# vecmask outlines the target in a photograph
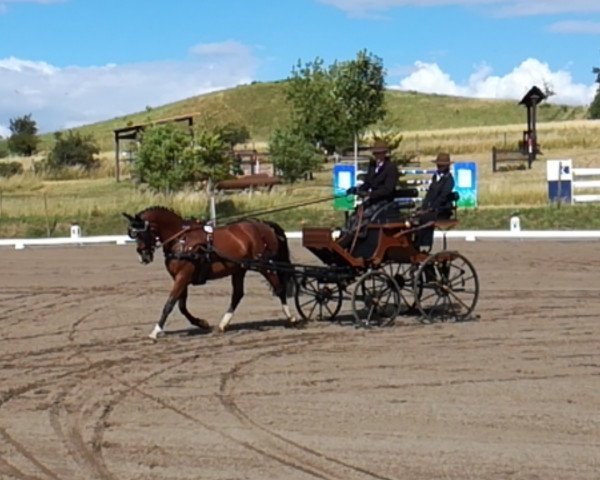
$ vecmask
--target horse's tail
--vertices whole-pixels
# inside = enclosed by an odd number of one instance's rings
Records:
[[[288,270],[286,265],[282,265],[283,268],[277,270],[278,277],[282,285],[285,285],[286,291],[286,296],[289,297],[293,296],[294,292],[295,284],[293,276],[293,271],[291,264],[290,252],[287,237],[282,227],[274,221],[264,221],[275,233],[278,243],[278,249],[275,256],[273,258],[275,261],[290,265]]]

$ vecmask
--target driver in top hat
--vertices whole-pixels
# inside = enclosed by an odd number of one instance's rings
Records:
[[[450,170],[450,166],[452,163],[449,153],[439,153],[433,161],[436,165],[436,171],[432,177],[430,185],[424,198],[420,209],[415,212],[415,217],[419,224],[422,224],[439,219],[447,219],[451,217],[453,213],[453,192],[455,184],[453,176]],[[419,246],[428,246],[432,244],[433,240],[433,228],[429,229],[424,229],[419,232],[417,241]]]
[[[367,208],[385,202],[392,201],[399,176],[399,172],[395,163],[391,161],[391,155],[387,144],[378,144],[372,148],[373,161],[370,164],[362,184],[357,188],[349,189],[348,193],[355,193],[359,196],[365,199],[365,208]]]
[[[347,234],[361,228],[368,223],[371,218],[381,206],[394,200],[394,194],[400,173],[395,163],[391,161],[390,149],[386,143],[380,143],[373,146],[371,152],[373,156],[361,185],[357,187],[352,187],[346,191],[347,194],[355,194],[363,198],[363,210],[361,216],[357,211],[349,217],[344,230]],[[340,242],[344,244],[344,238]],[[348,234],[345,239],[348,240]]]

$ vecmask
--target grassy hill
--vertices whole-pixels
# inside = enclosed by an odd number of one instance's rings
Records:
[[[225,123],[234,122],[247,125],[254,141],[267,141],[274,128],[285,125],[290,120],[289,108],[285,100],[285,81],[271,83],[256,83],[189,98],[170,104],[149,108],[144,111],[77,128],[81,133],[92,133],[104,151],[114,149],[113,129],[184,115],[193,115],[200,121]],[[388,90],[386,96],[388,115],[377,127],[407,132],[474,127],[526,124],[526,109],[515,101],[486,100]],[[538,122],[549,122],[582,119],[586,117],[586,108],[543,104],[538,108]],[[53,139],[52,134],[42,136],[41,149],[48,149]]]

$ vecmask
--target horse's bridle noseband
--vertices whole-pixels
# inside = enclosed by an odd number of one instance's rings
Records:
[[[150,263],[153,259],[153,255],[156,248],[159,244],[159,239],[147,220],[144,220],[143,228],[137,225],[131,225],[128,229],[128,236],[138,242],[138,246],[137,250],[144,263]],[[139,243],[143,243],[143,247],[139,247]]]

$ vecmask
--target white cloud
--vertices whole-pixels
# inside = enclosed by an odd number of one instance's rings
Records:
[[[600,22],[584,21],[560,21],[552,24],[548,27],[548,30],[555,33],[578,34],[585,34],[600,35]]]
[[[9,119],[31,114],[42,133],[105,120],[143,110],[148,106],[158,106],[200,94],[252,82],[259,63],[249,47],[233,42],[226,42],[221,46],[210,43],[208,47],[194,46],[194,52],[205,52],[180,62],[154,62],[123,65],[112,64],[103,66],[58,68],[45,62],[18,59],[13,57],[0,59],[0,124],[7,124]],[[206,52],[217,52],[219,48],[230,51],[230,55],[221,55],[217,58]]]
[[[8,10],[8,4],[22,4],[26,3],[43,4],[49,4],[62,3],[67,0],[0,0],[0,14],[6,13]]]
[[[251,50],[247,45],[231,40],[225,41],[225,42],[198,44],[189,49],[191,53],[204,57],[208,57],[215,56],[219,57],[226,56],[236,56],[251,55]]]
[[[405,6],[424,7],[449,6],[476,7],[486,6],[495,14],[506,16],[520,16],[565,13],[587,13],[600,12],[600,2],[593,0],[570,0],[566,2],[562,0],[318,0],[322,3],[333,6],[352,15],[367,15],[373,13],[383,12],[391,9]]]
[[[597,85],[587,85],[574,83],[571,74],[564,70],[551,71],[549,65],[531,58],[524,61],[510,72],[503,76],[492,75],[492,69],[487,65],[483,65],[476,68],[466,84],[459,85],[435,63],[416,62],[414,72],[402,79],[398,85],[389,87],[405,90],[479,98],[520,100],[532,85],[536,85],[543,89],[547,85],[555,94],[548,99],[550,103],[573,105],[588,105],[592,100],[596,92]]]

